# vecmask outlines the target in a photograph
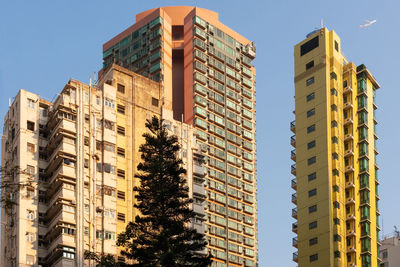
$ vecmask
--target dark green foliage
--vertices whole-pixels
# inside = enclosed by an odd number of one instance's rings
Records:
[[[204,236],[188,226],[189,221],[196,216],[189,206],[192,201],[188,196],[189,189],[184,175],[186,171],[182,167],[182,160],[176,158],[180,148],[176,136],[169,136],[161,121],[157,117],[153,117],[151,121],[147,121],[146,126],[150,132],[143,135],[146,142],[140,146],[142,163],[138,165],[139,174],[135,175],[140,181],[140,187],[135,187],[137,203],[135,207],[140,211],[141,215],[136,216],[135,220],[127,225],[126,230],[118,236],[117,244],[126,248],[121,254],[137,263],[132,266],[166,266],[170,267],[179,266],[209,266],[211,262],[210,257],[197,252],[204,250],[206,243]]]
[[[113,256],[109,254],[103,254],[99,255],[93,252],[85,251],[84,256],[85,259],[94,261],[96,263],[96,267],[123,267],[128,266],[124,263],[116,262],[114,256]]]

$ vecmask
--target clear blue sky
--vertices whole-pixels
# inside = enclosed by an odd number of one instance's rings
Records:
[[[90,76],[102,66],[102,44],[135,22],[135,14],[151,8],[170,5],[189,5],[202,7],[218,12],[222,22],[257,44],[257,57],[255,64],[257,71],[257,126],[258,160],[259,246],[260,266],[296,266],[291,260],[291,253],[296,250],[291,247],[291,239],[294,235],[291,231],[291,207],[290,196],[293,192],[290,186],[290,139],[289,122],[294,119],[293,52],[293,46],[304,38],[307,33],[319,26],[321,17],[328,29],[333,29],[341,36],[343,50],[348,59],[356,64],[365,64],[372,72],[382,87],[378,92],[377,101],[379,109],[377,116],[379,123],[377,130],[379,137],[378,143],[381,184],[380,189],[384,233],[391,232],[394,224],[400,226],[400,173],[396,166],[400,166],[400,130],[399,109],[400,89],[398,80],[400,61],[400,24],[399,19],[400,1],[373,0],[329,1],[318,0],[238,1],[234,0],[168,1],[135,0],[127,1],[44,1],[20,0],[16,1],[3,1],[0,10],[0,117],[4,117],[8,104],[8,98],[15,96],[20,87],[35,92],[51,100],[71,77],[88,83]],[[367,19],[377,19],[377,23],[364,31],[358,27]]]

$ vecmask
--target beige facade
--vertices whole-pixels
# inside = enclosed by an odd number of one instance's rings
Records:
[[[380,267],[395,267],[400,266],[400,232],[396,230],[394,233],[385,237],[380,241],[382,245],[381,244],[380,251],[380,257],[382,261],[379,266]]]
[[[4,132],[2,140],[2,168],[20,166],[22,170],[13,178],[15,182],[25,184],[25,180],[32,179],[26,187],[12,191],[3,190],[2,195],[9,196],[17,205],[2,209],[2,231],[1,266],[94,266],[94,262],[84,261],[84,251],[118,255],[119,248],[115,244],[116,237],[134,217],[137,213],[133,208],[134,195],[132,189],[137,183],[134,174],[140,159],[138,148],[144,141],[145,121],[154,115],[161,116],[160,93],[161,84],[117,66],[113,66],[107,70],[98,85],[90,86],[75,80],[70,80],[53,103],[41,99],[38,95],[20,89],[4,120]],[[185,137],[181,137],[185,166],[188,170],[187,178],[191,189],[190,195],[198,199],[192,206],[199,216],[193,222],[193,226],[204,232],[204,198],[202,157],[197,148],[196,139],[190,126],[171,120],[170,124],[186,133]]]

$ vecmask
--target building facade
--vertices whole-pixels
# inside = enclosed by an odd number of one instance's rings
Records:
[[[172,110],[174,119],[181,120],[195,128],[198,142],[202,151],[206,156],[206,233],[208,240],[208,250],[212,253],[214,261],[213,266],[257,266],[257,258],[256,148],[255,137],[255,69],[252,64],[255,54],[255,47],[252,43],[220,22],[217,13],[200,8],[199,7],[167,7],[152,9],[136,15],[136,23],[103,45],[103,70],[113,63],[117,64],[161,83],[162,89],[161,104],[164,108]]]
[[[381,240],[380,255],[380,257],[382,261],[379,266],[380,267],[387,267],[400,266],[400,233],[396,228],[394,232],[394,233],[386,236]]]
[[[295,135],[290,138],[294,148],[291,153],[291,157],[295,162],[291,168],[291,172],[295,177],[290,184],[296,192],[292,194],[292,201],[296,206],[292,211],[292,217],[297,221],[292,224],[292,231],[297,235],[292,242],[298,252],[293,253],[293,259],[300,266],[370,266],[374,267],[379,266],[379,235],[378,184],[379,186],[376,143],[377,137],[375,129],[377,122],[375,116],[376,105],[375,95],[379,85],[368,69],[363,64],[357,67],[343,56],[339,38],[335,32],[322,28],[311,33],[301,42],[294,47],[295,75],[295,120],[291,124],[291,129]]]
[[[133,208],[134,194],[132,188],[139,184],[134,177],[136,167],[140,160],[139,147],[144,141],[142,134],[146,131],[145,121],[155,115],[161,117],[162,109],[160,104],[161,88],[160,83],[156,82],[114,64],[108,68],[97,85],[91,86],[75,80],[70,80],[54,102],[45,101],[35,94],[21,89],[11,105],[4,121],[4,131],[2,139],[2,186],[4,182],[19,184],[23,186],[2,188],[2,197],[8,205],[2,205],[1,228],[1,266],[85,266],[95,266],[94,262],[84,260],[84,252],[105,253],[117,256],[120,249],[115,245],[116,237],[134,217],[137,213]],[[172,120],[168,122],[186,134],[179,139],[184,149],[181,153],[187,173],[190,191],[190,195],[196,199],[193,208],[197,214],[192,223],[200,232],[204,232],[204,174],[203,157],[193,134],[193,126]],[[165,110],[165,117],[173,112]],[[119,255],[118,261],[125,261]]]

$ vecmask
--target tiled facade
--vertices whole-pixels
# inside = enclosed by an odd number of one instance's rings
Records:
[[[379,181],[378,174],[376,139],[377,141],[375,112],[376,108],[375,95],[379,85],[366,67],[362,65],[357,67],[343,56],[339,38],[335,32],[322,28],[311,33],[294,48],[295,70],[295,114],[296,120],[291,123],[291,130],[296,134],[291,137],[291,144],[295,147],[290,156],[295,162],[291,168],[291,172],[295,177],[290,184],[296,192],[292,194],[292,201],[296,206],[292,211],[292,217],[297,220],[292,226],[292,231],[298,235],[291,242],[298,252],[293,253],[293,259],[300,266],[353,266],[374,267],[379,266],[379,227],[378,190]]]
[[[255,69],[252,64],[255,54],[255,48],[252,43],[221,23],[217,13],[205,9],[190,7],[164,7],[146,11],[137,15],[135,24],[112,39],[103,46],[104,68],[113,62],[162,83],[162,106],[173,109],[173,117],[194,126],[199,145],[206,158],[206,232],[209,244],[208,248],[214,258],[214,266],[256,266],[257,262],[256,148],[255,137]]]

